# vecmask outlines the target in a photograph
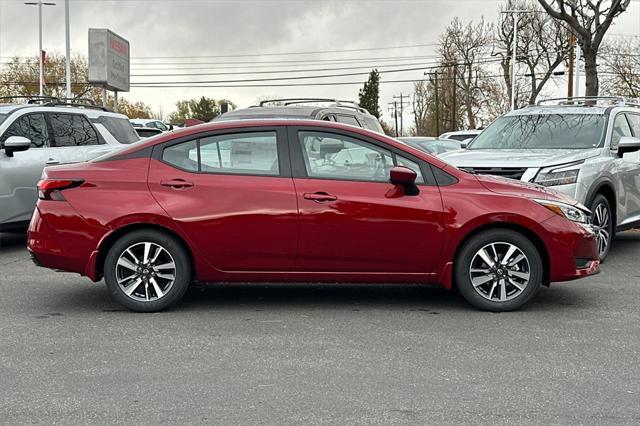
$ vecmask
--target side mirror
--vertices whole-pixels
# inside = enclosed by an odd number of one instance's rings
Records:
[[[626,153],[634,152],[640,150],[640,139],[638,138],[627,136],[625,136],[620,139],[618,147],[618,154],[621,156]]]
[[[390,169],[390,182],[394,185],[398,186],[402,186],[405,195],[418,195],[419,191],[415,183],[417,175],[415,171],[407,167],[401,166],[396,166]]]
[[[20,136],[11,136],[4,141],[4,146],[5,154],[9,157],[13,157],[14,152],[25,151],[29,149],[32,142],[27,138]]]

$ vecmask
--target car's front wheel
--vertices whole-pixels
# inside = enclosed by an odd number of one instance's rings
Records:
[[[536,294],[542,282],[543,274],[543,265],[539,251],[533,243],[523,235],[514,231],[506,229],[497,229],[484,231],[470,238],[462,248],[457,257],[454,268],[455,280],[459,291],[468,302],[479,309],[497,312],[514,310],[525,304]]]
[[[191,281],[191,268],[188,255],[182,245],[173,237],[165,233],[151,229],[134,231],[125,235],[115,242],[109,250],[105,259],[104,268],[104,277],[111,296],[120,304],[134,311],[143,312],[153,312],[163,310],[180,300],[186,291]]]
[[[591,218],[591,222],[595,229],[597,234],[598,252],[601,263],[605,260],[609,253],[612,243],[614,232],[614,227],[613,216],[611,212],[611,207],[606,197],[601,194],[598,194],[591,203],[590,209],[592,213]]]

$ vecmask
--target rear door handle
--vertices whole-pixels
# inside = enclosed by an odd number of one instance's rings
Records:
[[[193,183],[191,182],[186,181],[182,179],[173,179],[169,180],[162,180],[160,181],[160,185],[170,187],[174,189],[183,189],[193,187]]]
[[[45,164],[48,165],[55,165],[59,164],[59,160],[53,159],[54,158],[49,158],[46,162]]]
[[[329,194],[325,192],[318,192],[314,193],[304,193],[303,197],[308,200],[310,200],[318,202],[328,202],[337,200],[337,197],[333,195]]]

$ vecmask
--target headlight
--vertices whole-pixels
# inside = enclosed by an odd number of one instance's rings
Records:
[[[573,206],[562,202],[545,200],[538,199],[534,199],[534,201],[553,212],[571,221],[584,224],[589,223],[589,219],[590,211],[585,207],[580,204]]]
[[[555,166],[541,169],[536,176],[534,180],[535,183],[545,186],[552,186],[572,184],[577,182],[577,180],[580,168],[578,167],[585,161],[581,161],[559,166]]]

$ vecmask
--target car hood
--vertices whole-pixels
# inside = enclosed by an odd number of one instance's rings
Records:
[[[599,155],[599,149],[469,149],[471,150],[452,151],[443,153],[438,157],[445,161],[458,167],[515,167],[538,168],[552,166],[569,163],[582,160]]]
[[[511,196],[562,202],[571,205],[575,205],[579,204],[577,200],[561,192],[539,185],[512,179],[489,175],[474,175],[479,182],[487,189],[492,192],[504,195],[509,195]]]

